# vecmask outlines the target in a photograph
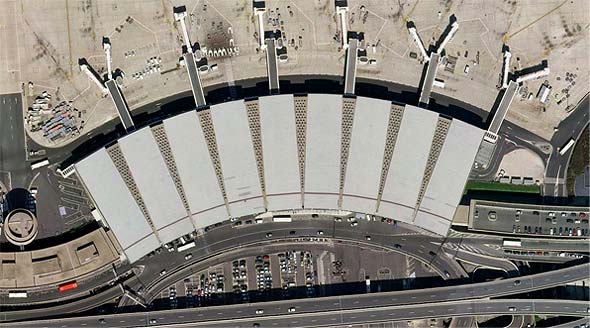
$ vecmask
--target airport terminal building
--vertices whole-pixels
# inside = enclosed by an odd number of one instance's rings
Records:
[[[113,144],[99,150],[74,165],[75,169],[102,217],[113,232],[130,262],[134,262],[161,245],[188,233],[228,219],[280,210],[303,209],[336,209],[377,215],[412,224],[438,235],[447,234],[485,131],[462,121],[411,105],[400,106],[384,100],[346,95],[320,94],[296,95],[284,94],[227,102],[186,112],[126,135]]]

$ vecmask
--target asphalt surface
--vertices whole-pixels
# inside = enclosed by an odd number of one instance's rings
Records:
[[[430,265],[443,277],[446,270],[453,279],[466,274],[454,259],[457,254],[470,262],[478,265],[505,269],[510,272],[513,265],[507,260],[503,260],[504,255],[521,261],[524,257],[503,253],[501,237],[469,234],[444,238],[418,234],[402,227],[401,224],[396,227],[379,222],[360,221],[358,227],[352,227],[346,222],[337,223],[328,219],[314,219],[284,223],[268,223],[242,226],[242,228],[232,228],[229,221],[197,238],[197,246],[189,251],[194,255],[191,264],[231,250],[243,248],[248,245],[266,240],[279,240],[290,236],[289,231],[296,231],[295,236],[310,236],[317,237],[317,231],[321,230],[325,232],[324,237],[367,243],[366,236],[371,236],[371,244],[391,248],[397,243],[402,247],[395,250],[418,259]],[[144,268],[138,280],[129,286],[132,290],[158,285],[162,289],[176,280],[160,276],[161,270],[166,269],[170,277],[175,271],[186,270],[186,275],[191,270],[184,258],[185,253],[174,252],[170,253],[164,251],[160,254],[141,259],[134,265]],[[40,292],[30,292],[25,304],[49,302],[65,296],[70,297],[83,295],[95,288],[106,285],[114,277],[109,271],[88,281],[84,281],[77,290],[62,294],[54,288]],[[522,239],[522,249],[565,251],[563,252],[587,251],[587,244],[573,241]],[[24,300],[6,299],[3,304],[22,304]],[[526,256],[528,261],[542,261],[544,256]],[[128,265],[117,269],[119,275],[132,268]],[[560,262],[572,259],[564,258],[551,258]],[[268,232],[274,233],[271,238],[265,238]],[[444,252],[440,251],[441,245],[448,249]],[[429,252],[435,253],[434,258]],[[156,293],[158,288],[152,288]],[[74,308],[69,312],[75,312]]]
[[[567,172],[570,157],[573,152],[574,146],[564,154],[560,156],[558,148],[562,146],[571,138],[577,140],[580,136],[582,132],[589,122],[590,103],[588,93],[573,111],[558,125],[558,129],[552,137],[551,142],[553,149],[546,167],[543,192],[544,196],[563,197],[567,197],[567,188],[566,184]]]
[[[334,300],[330,309],[323,309],[319,306],[304,307],[301,303],[270,304],[272,303],[218,307],[211,309],[189,309],[143,313],[120,314],[107,317],[98,316],[82,318],[60,319],[40,322],[12,323],[12,327],[73,327],[94,326],[103,320],[101,327],[141,327],[145,326],[178,327],[194,327],[198,326],[215,327],[252,327],[256,322],[262,327],[276,326],[281,327],[312,327],[332,325],[356,324],[400,320],[410,320],[437,317],[507,314],[545,314],[578,316],[587,314],[588,302],[563,300],[540,300],[504,299],[502,300],[480,300],[397,306],[380,306],[367,302],[356,309],[346,309],[340,306],[342,300]],[[262,314],[254,314],[257,309],[264,310]],[[314,300],[304,300],[309,304]],[[151,324],[149,320],[157,320]],[[314,308],[311,314],[309,309]]]
[[[512,262],[503,258],[500,258],[471,253],[465,251],[459,250],[454,253],[456,259],[478,266],[489,268],[502,270],[506,272],[509,276],[514,277],[519,276],[519,270],[517,266]]]
[[[26,182],[32,175],[29,163],[26,162],[26,156],[25,137],[23,117],[23,106],[20,92],[15,94],[10,94],[0,95],[0,172],[10,172],[12,188],[27,188]],[[9,185],[5,187],[11,188]]]

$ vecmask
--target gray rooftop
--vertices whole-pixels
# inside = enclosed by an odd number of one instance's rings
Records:
[[[376,214],[409,223],[438,234],[446,234],[459,201],[484,131],[455,119],[451,121],[437,161],[427,168],[427,163],[439,114],[413,106],[407,106],[390,119],[392,108],[389,101],[357,97],[353,117],[348,159],[341,162],[343,99],[340,95],[311,94],[307,96],[307,107],[297,107],[307,115],[296,117],[294,97],[290,95],[268,96],[246,102],[242,100],[215,105],[198,113],[193,111],[163,120],[164,137],[154,128],[144,128],[120,139],[119,146],[123,158],[115,166],[106,150],[102,149],[76,164],[77,172],[132,263],[159,245],[158,237],[165,242],[197,229],[234,217],[256,214],[271,210],[302,208],[301,188],[304,183],[304,209],[339,209]],[[389,123],[401,119],[396,139],[388,142],[394,146],[388,171],[383,171]],[[380,206],[376,209],[382,171],[385,181]],[[427,182],[419,208],[415,208],[423,179]],[[141,210],[142,205],[153,222],[158,236],[151,229]],[[346,163],[342,194],[340,195],[341,163]],[[422,178],[426,171],[433,171],[430,180]],[[298,134],[297,130],[306,132],[305,138]],[[129,167],[131,176],[126,175],[125,166]],[[300,177],[300,167],[304,169],[304,176]],[[337,204],[342,195],[342,205]]]

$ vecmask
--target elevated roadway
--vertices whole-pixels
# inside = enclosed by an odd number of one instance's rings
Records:
[[[225,252],[242,249],[246,246],[266,240],[275,241],[291,237],[290,232],[295,231],[294,237],[317,236],[317,232],[322,230],[327,238],[357,242],[368,243],[365,236],[371,236],[371,244],[378,247],[386,247],[418,259],[434,268],[441,276],[445,276],[444,271],[448,271],[451,278],[457,278],[467,275],[455,261],[456,257],[477,265],[504,269],[510,271],[513,265],[510,261],[500,258],[509,254],[504,254],[502,248],[502,238],[493,236],[454,233],[446,239],[440,237],[423,235],[405,228],[401,223],[396,227],[382,223],[361,221],[357,227],[351,227],[347,222],[335,223],[331,218],[296,220],[291,223],[268,223],[253,225],[247,225],[237,229],[226,223],[198,237],[197,247],[190,250],[193,255],[192,264]],[[140,277],[131,288],[137,290],[142,286],[151,286],[169,283],[170,279],[161,284],[160,270],[166,269],[170,275],[176,271],[185,270],[190,265],[184,259],[185,253],[164,253],[140,259],[137,266],[146,266]],[[111,271],[106,273],[80,285],[78,289],[64,295],[57,294],[55,288],[51,287],[52,292],[44,291],[40,293],[30,292],[26,303],[37,303],[60,300],[56,297],[71,297],[77,295],[88,295],[90,290],[106,284],[115,277]],[[587,245],[565,241],[522,239],[523,249],[558,249],[564,251],[587,251]],[[24,302],[11,299],[3,299],[5,305],[17,305]],[[527,256],[525,260],[534,261],[541,260],[544,256]],[[119,274],[130,269],[129,265],[116,269]],[[481,253],[465,252],[464,247]],[[524,256],[512,256],[522,261]],[[266,238],[266,233],[273,233],[272,237]],[[394,248],[395,243],[401,248]],[[441,251],[441,243],[445,247]],[[559,258],[563,261],[568,258]]]
[[[436,303],[464,301],[469,299],[473,300],[517,294],[563,285],[567,283],[586,279],[590,273],[590,265],[587,263],[576,266],[523,277],[499,280],[481,283],[423,289],[352,295],[303,299],[223,306],[198,309],[200,310],[190,309],[186,311],[203,311],[201,316],[194,320],[216,319],[220,316],[227,318],[234,318],[251,317],[255,309],[262,309],[265,315],[285,313],[288,307],[295,307],[296,312],[340,311],[346,309],[356,309],[369,307],[418,306],[428,303]],[[4,321],[21,320],[32,316],[25,311],[13,312],[4,312],[1,317]],[[68,313],[68,307],[57,307],[53,308],[39,309],[36,314],[48,316],[58,313]],[[122,296],[122,290],[119,295],[111,288],[111,297]],[[148,314],[139,312],[136,316],[145,318]],[[475,303],[485,303],[480,300]],[[451,313],[451,317],[457,313]],[[508,310],[504,309],[503,313]]]
[[[22,323],[13,323],[11,327],[72,327],[95,326],[101,320],[101,327],[140,327],[149,326],[170,327],[228,327],[251,327],[255,324],[262,326],[295,327],[308,327],[361,324],[400,320],[412,320],[438,317],[507,314],[519,315],[536,314],[574,316],[587,315],[588,303],[583,301],[555,300],[531,300],[515,299],[442,302],[414,305],[390,306],[376,306],[368,302],[354,309],[346,309],[339,307],[340,301],[334,299],[332,309],[322,309],[314,304],[314,299],[307,299],[303,305],[299,302],[272,302],[260,304],[250,304],[231,306],[221,306],[212,308],[188,309],[138,313],[120,314],[102,317],[98,316]],[[263,310],[264,314],[256,315],[256,310]],[[296,310],[288,312],[291,307]]]

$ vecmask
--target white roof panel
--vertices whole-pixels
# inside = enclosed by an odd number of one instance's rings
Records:
[[[283,209],[286,204],[290,208],[301,208],[301,199],[299,195],[301,191],[299,173],[299,163],[298,156],[294,104],[293,95],[279,95],[259,98],[261,131],[267,200],[269,210]],[[280,198],[271,196],[278,194],[297,194],[295,198],[288,197],[295,200],[294,204],[273,203]],[[286,200],[283,196],[281,199]]]
[[[394,149],[382,197],[382,199],[390,202],[412,207],[415,207],[428,157],[438,118],[438,114],[412,106],[406,105]],[[400,218],[400,220],[405,220],[408,218]]]
[[[387,134],[388,123],[391,106],[390,102],[371,98],[357,97],[346,173],[344,195],[357,196],[363,197],[343,197],[342,208],[367,213],[374,213],[376,208],[376,200],[378,195],[380,178],[383,164],[383,158]]]
[[[227,211],[225,206],[219,206],[196,214],[193,214],[193,218],[196,224],[195,225],[196,229],[201,229],[205,227],[216,223],[221,222],[227,219]]]
[[[426,212],[419,211],[416,216],[414,224],[422,228],[437,234],[444,236],[446,236],[450,227],[451,223],[452,222]]]
[[[178,238],[181,236],[186,234],[194,230],[194,229],[189,217],[185,218],[168,226],[164,227],[158,231],[160,238],[163,243],[166,243]]]
[[[148,253],[157,248],[161,246],[160,245],[156,237],[152,234],[144,239],[143,239],[137,243],[125,250],[125,253],[128,258],[129,262],[132,263],[138,260],[144,256]]]
[[[413,224],[412,220],[414,211],[414,207],[404,206],[399,204],[387,202],[382,200],[379,207],[379,215],[388,218],[394,219],[403,222]]]
[[[302,208],[301,204],[302,200],[300,191],[296,193],[286,194],[278,194],[267,196],[268,211],[275,211],[291,209],[300,209]]]
[[[153,232],[122,178],[105,149],[101,149],[74,165],[77,171],[93,200],[118,240],[122,247],[124,249]]]
[[[265,211],[262,194],[252,142],[244,100],[239,100],[212,106],[210,110],[215,130],[226,191],[230,208],[231,216],[236,217]]]
[[[420,209],[443,217],[449,220],[452,220],[454,213],[459,202],[481,141],[483,137],[484,131],[476,127],[455,119],[450,122],[451,124],[429,183],[420,206]]]
[[[150,128],[145,128],[126,136],[119,140],[119,146],[126,160],[139,191],[152,220],[158,230],[174,222],[187,216],[187,214],[156,142]]]
[[[179,176],[182,183],[187,200],[192,213],[200,212],[214,207],[222,206],[225,211],[225,204],[204,136],[201,128],[199,119],[195,111],[191,111],[171,118],[164,121],[167,136],[176,164]],[[192,215],[196,225],[200,227],[201,223],[195,221],[200,217]],[[219,218],[228,219],[227,210],[226,213]]]
[[[307,193],[339,195],[341,131],[342,101],[342,96],[336,95],[308,94],[307,121],[306,152],[305,185],[305,208],[337,208],[337,197],[309,197]]]

